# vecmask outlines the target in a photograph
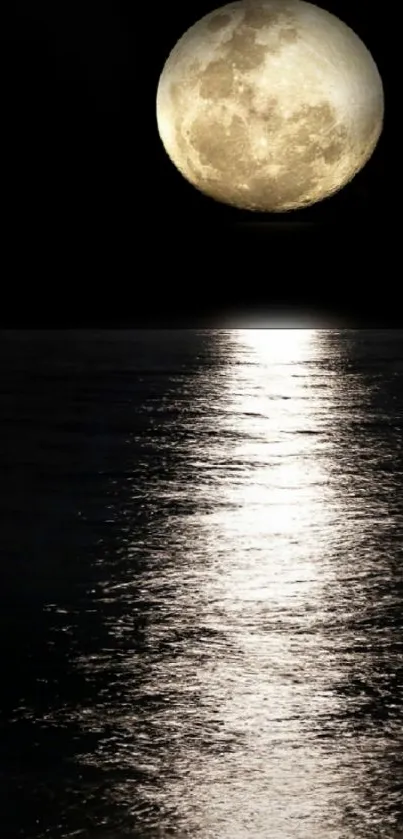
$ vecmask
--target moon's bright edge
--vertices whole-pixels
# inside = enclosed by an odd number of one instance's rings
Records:
[[[163,68],[157,90],[157,122],[159,135],[170,159],[185,178],[199,190],[216,200],[244,209],[272,212],[282,212],[314,204],[338,191],[358,173],[372,156],[382,131],[384,115],[384,97],[382,81],[374,60],[363,42],[348,26],[326,11],[302,0],[241,0],[209,13],[187,30],[174,47]]]

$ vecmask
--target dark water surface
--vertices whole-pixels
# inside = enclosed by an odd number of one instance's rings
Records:
[[[181,837],[210,839],[391,839],[403,820],[403,332],[315,330],[178,331],[2,333],[0,362],[1,568],[0,602],[1,688],[0,835],[6,839],[97,839]]]

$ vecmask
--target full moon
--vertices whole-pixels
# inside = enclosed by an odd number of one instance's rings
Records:
[[[343,22],[325,10],[301,0],[242,0],[224,6],[206,15],[187,30],[169,54],[159,79],[156,104],[158,133],[169,157],[178,170],[195,188],[217,201],[243,209],[262,212],[284,212],[312,205],[339,191],[361,170],[371,157],[381,135],[384,116],[384,97],[382,81],[374,59],[360,38]]]

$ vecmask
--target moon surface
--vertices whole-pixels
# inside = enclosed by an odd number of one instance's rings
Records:
[[[382,131],[384,115],[384,97],[382,81],[374,59],[359,37],[344,23],[327,11],[301,0],[241,0],[224,6],[206,15],[185,32],[168,56],[159,79],[156,104],[158,133],[169,158],[185,178],[199,190],[217,201],[243,209],[264,212],[283,212],[311,205],[328,197],[342,188],[362,169],[372,155]]]

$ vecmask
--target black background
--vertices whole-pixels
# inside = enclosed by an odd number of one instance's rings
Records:
[[[105,0],[95,3],[38,0],[35,4],[20,0],[2,14],[1,39],[2,117],[2,216],[3,295],[2,318],[3,325],[110,325],[224,323],[249,320],[263,322],[275,319],[377,325],[399,321],[392,266],[396,244],[386,193],[386,157],[394,118],[391,114],[387,56],[392,27],[376,6],[321,0],[321,5],[350,25],[371,50],[385,84],[386,108],[384,131],[371,161],[342,192],[311,208],[280,215],[252,214],[221,205],[197,192],[176,170],[166,154],[157,132],[155,102],[158,80],[168,54],[185,29],[219,4],[212,2],[139,6]]]

